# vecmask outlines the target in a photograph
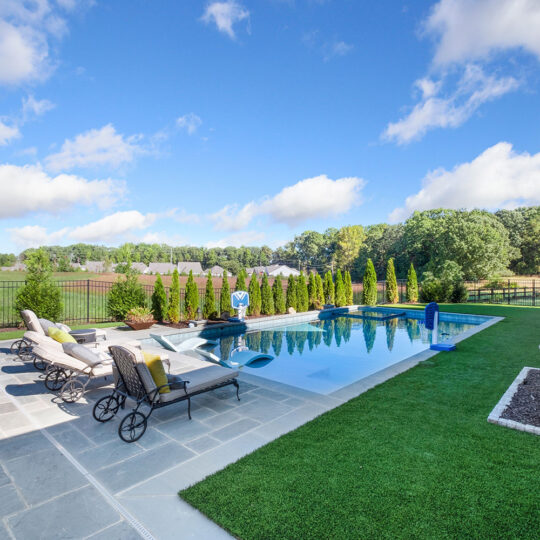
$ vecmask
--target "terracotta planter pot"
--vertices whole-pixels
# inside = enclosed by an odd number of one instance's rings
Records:
[[[124,321],[126,325],[133,329],[134,330],[143,330],[148,329],[154,325],[157,321],[143,322],[136,322]]]

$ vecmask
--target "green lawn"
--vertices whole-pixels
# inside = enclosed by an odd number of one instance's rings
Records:
[[[76,324],[72,324],[68,325],[73,329],[94,328],[104,328],[121,326],[124,325],[120,322],[109,322],[107,323],[102,323]],[[15,329],[11,331],[0,332],[0,341],[4,340],[15,339],[22,337],[26,331],[26,329],[21,330]]]
[[[443,353],[392,379],[269,444],[196,485],[181,492],[180,496],[237,537],[244,539],[301,538],[538,538],[540,529],[540,437],[489,424],[487,416],[523,366],[540,366],[540,309],[481,305],[441,306],[446,311],[503,316],[505,320],[458,344],[458,352]]]
[[[84,272],[62,272],[60,273],[54,273],[53,276],[55,280],[66,281],[94,279],[99,276],[99,274]],[[26,272],[20,271],[0,271],[0,281],[24,281],[26,277]]]

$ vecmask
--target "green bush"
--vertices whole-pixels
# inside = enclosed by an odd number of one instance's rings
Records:
[[[296,292],[297,294],[297,312],[304,312],[308,311],[309,307],[309,299],[308,290],[306,282],[304,273],[302,271],[298,277],[296,285],[298,286]]]
[[[346,271],[345,274],[344,279],[345,293],[346,305],[351,306],[354,302],[352,283],[351,275],[349,271]]]
[[[230,286],[229,287],[228,275],[226,270],[224,270],[223,275],[222,282],[222,286],[220,300],[220,315],[226,312],[230,314],[232,313]]]
[[[445,261],[441,267],[438,277],[431,272],[425,272],[423,278],[420,294],[420,299],[424,302],[465,302],[468,297],[468,292],[463,282],[463,274],[460,266],[453,261]]]
[[[286,309],[292,308],[297,310],[297,290],[295,277],[291,274],[288,278],[288,281],[286,295]]]
[[[342,307],[346,305],[345,289],[343,281],[342,274],[340,269],[338,269],[336,274],[335,287],[335,303],[337,307]]]
[[[407,276],[406,291],[406,298],[408,302],[414,303],[418,301],[418,285],[416,272],[413,263],[411,262],[408,272]]]
[[[173,323],[178,323],[180,319],[180,289],[179,274],[177,268],[175,268],[172,275],[172,281],[170,290],[169,295],[168,316],[169,320]]]
[[[322,279],[320,274],[316,273],[315,277],[317,292],[317,296],[318,304],[320,305],[321,309],[325,302],[324,287]]]
[[[267,273],[263,274],[261,289],[261,313],[265,315],[272,315],[275,313],[275,309],[272,291],[269,284]]]
[[[216,304],[212,276],[210,271],[208,271],[206,284],[205,297],[202,314],[204,319],[213,319],[217,318],[217,313],[215,305]]]
[[[248,291],[249,293],[249,300],[250,304],[248,308],[248,314],[256,316],[260,315],[261,311],[261,291],[257,275],[254,271],[250,280]]]
[[[235,291],[245,291],[247,290],[246,281],[246,276],[247,276],[246,272],[243,268],[238,275],[235,287]]]
[[[14,305],[17,312],[27,309],[34,311],[39,318],[45,318],[54,321],[60,320],[63,312],[63,306],[60,288],[54,282],[52,276],[52,265],[46,252],[42,249],[39,249],[34,252],[26,259],[26,263],[28,271],[26,276],[25,285],[18,289]]]
[[[273,298],[275,311],[278,314],[282,314],[286,312],[285,296],[284,296],[282,284],[282,276],[278,275],[274,280],[272,287]]]
[[[159,273],[154,284],[154,288],[151,299],[152,308],[152,312],[154,317],[158,322],[162,322],[166,318],[167,312],[167,297],[165,289],[161,277]]]
[[[322,306],[318,299],[317,286],[315,274],[312,271],[309,275],[308,284],[309,308],[310,309],[321,309]]]
[[[399,300],[397,281],[395,272],[394,259],[390,258],[387,263],[386,280],[386,298],[387,302],[393,304],[398,302]]]
[[[108,296],[107,305],[109,316],[118,321],[124,320],[129,310],[139,307],[147,307],[147,298],[142,286],[138,281],[137,275],[128,272],[124,278],[119,276],[117,280],[112,286]]]
[[[368,258],[363,278],[363,304],[373,306],[377,304],[377,279],[374,266],[372,260]]]
[[[185,316],[187,320],[191,320],[195,319],[199,305],[199,298],[198,289],[193,276],[193,272],[190,270],[186,284],[185,295],[184,310]]]
[[[334,285],[331,272],[327,271],[325,275],[323,287],[324,297],[326,304],[334,304],[335,292]]]

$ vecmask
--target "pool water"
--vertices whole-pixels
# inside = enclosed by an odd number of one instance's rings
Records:
[[[334,318],[279,326],[271,329],[249,330],[245,333],[221,337],[214,353],[224,361],[228,360],[232,351],[238,346],[246,346],[251,350],[269,354],[275,357],[272,361],[246,365],[241,368],[244,372],[321,394],[329,394],[398,362],[429,348],[432,339],[431,332],[425,330],[421,321],[414,318],[401,317],[388,320],[366,319],[341,316]],[[443,321],[439,322],[439,341],[447,341],[486,320],[482,317],[477,321],[468,317],[467,322]]]

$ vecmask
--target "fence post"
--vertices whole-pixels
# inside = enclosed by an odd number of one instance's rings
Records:
[[[90,322],[90,279],[87,279],[87,323]]]
[[[536,292],[535,281],[533,278],[532,293],[532,299],[533,297],[532,305],[535,306],[536,304]]]

